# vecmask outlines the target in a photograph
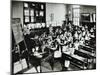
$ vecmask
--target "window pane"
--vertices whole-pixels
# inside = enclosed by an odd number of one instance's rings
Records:
[[[29,22],[29,17],[25,17],[25,22]]]
[[[79,13],[80,11],[81,10],[77,8],[76,10],[75,8],[73,12],[75,13]]]
[[[25,16],[29,16],[29,10],[27,9],[28,10],[24,10]]]
[[[73,24],[75,25],[79,25],[80,21],[80,8],[73,8]]]
[[[35,4],[32,4],[32,6],[35,6]]]
[[[72,16],[75,17],[79,18],[80,16],[80,14],[78,13],[76,13]]]
[[[40,16],[44,16],[43,13],[44,15],[43,11],[40,11]]]
[[[44,9],[44,7],[45,6],[41,5],[41,9]]]
[[[28,3],[24,3],[24,7],[28,7]]]
[[[80,17],[80,9],[74,9],[73,12],[73,16],[76,17]]]
[[[75,25],[79,25],[80,19],[78,18],[73,18],[73,24]]]
[[[36,16],[40,16],[38,14],[38,11],[36,11]]]
[[[34,16],[34,10],[31,10],[30,12],[30,16]]]
[[[34,22],[34,17],[31,17],[31,22]]]

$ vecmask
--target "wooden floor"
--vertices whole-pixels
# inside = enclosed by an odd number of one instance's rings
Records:
[[[61,64],[58,62],[54,63],[54,67],[53,71],[49,63],[47,62],[43,62],[42,61],[41,66],[42,64],[41,69],[43,73],[48,72],[55,72],[63,70],[62,69]],[[80,70],[80,69],[71,64],[70,65],[68,69],[68,70],[65,71],[69,71]],[[25,73],[37,73],[36,69],[33,67],[24,72]]]

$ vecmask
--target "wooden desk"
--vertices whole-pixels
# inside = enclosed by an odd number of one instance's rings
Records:
[[[42,72],[41,66],[41,62],[46,61],[44,60],[48,57],[44,57],[45,51],[44,53],[40,52],[42,53],[38,52],[40,53],[35,53],[31,54],[30,58],[30,62],[32,65],[33,66],[36,68],[36,71],[37,69],[37,66],[40,66],[40,72]],[[38,72],[39,71],[37,71],[37,72]]]
[[[95,49],[88,46],[82,45],[80,45],[81,49],[85,50],[89,52],[91,52],[95,51]]]
[[[79,55],[80,56],[88,59],[92,59],[96,58],[96,55],[94,53],[86,51],[82,49],[78,50],[75,50],[75,54]]]
[[[81,69],[85,69],[87,67],[88,63],[87,64],[87,59],[79,56],[77,55],[73,55],[67,54],[65,51],[63,54],[63,58],[67,60],[71,61],[72,64],[80,68]]]

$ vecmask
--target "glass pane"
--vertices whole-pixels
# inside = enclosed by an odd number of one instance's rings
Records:
[[[96,22],[96,14],[93,14],[93,21]]]
[[[45,6],[41,5],[41,9],[44,9],[44,7]]]
[[[45,16],[43,14],[45,13],[42,11],[40,11],[40,16]]]
[[[78,18],[73,18],[73,24],[75,25],[79,25],[80,19]]]
[[[74,9],[73,12],[73,16],[76,17],[80,17],[80,9]]]
[[[78,13],[76,13],[72,16],[79,18],[80,16],[80,14]]]
[[[24,7],[28,7],[28,3],[24,3]]]
[[[75,13],[79,13],[80,11],[80,9],[74,9],[73,13],[74,12]]]
[[[29,10],[27,9],[28,10],[24,10],[24,12],[25,16],[29,16]]]
[[[30,16],[34,16],[34,11],[33,8],[30,12]]]
[[[79,25],[80,21],[79,23],[80,19],[80,9],[78,8],[74,8],[73,11],[73,24],[75,25]]]
[[[32,4],[32,6],[35,6],[35,4]]]
[[[36,16],[38,16],[38,11],[36,11]]]
[[[31,17],[31,22],[34,22],[34,17]]]
[[[29,22],[29,17],[25,17],[25,22]]]

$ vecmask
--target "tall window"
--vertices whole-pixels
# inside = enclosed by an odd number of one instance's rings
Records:
[[[79,26],[80,22],[80,6],[78,5],[74,5],[72,9],[73,9],[73,24]]]

